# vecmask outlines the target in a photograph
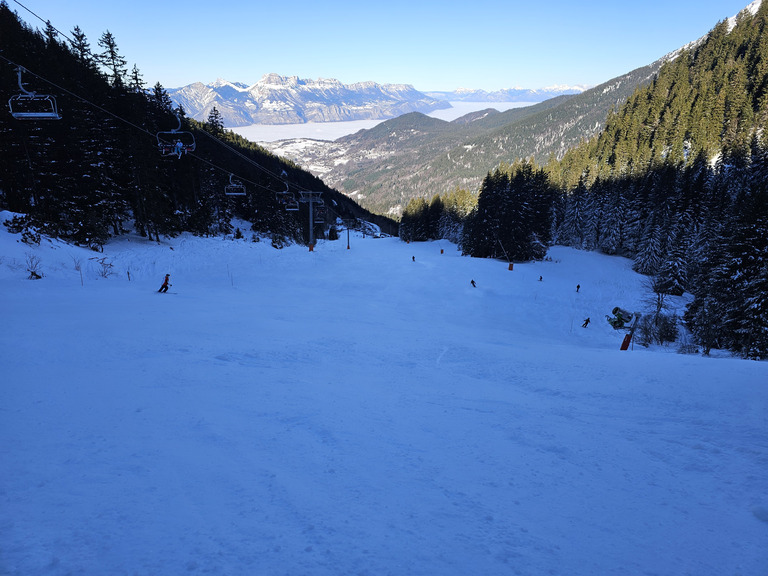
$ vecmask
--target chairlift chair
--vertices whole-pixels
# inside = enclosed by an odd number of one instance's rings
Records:
[[[178,127],[169,131],[161,131],[156,134],[158,149],[163,156],[176,155],[180,158],[182,154],[186,154],[195,150],[196,146],[196,142],[194,136],[191,132],[181,131],[181,118],[177,115]]]
[[[230,183],[225,186],[224,194],[228,196],[246,196],[246,188],[242,183],[235,179],[233,181],[233,175],[230,174]]]
[[[19,66],[17,70],[19,87],[22,93],[11,96],[8,102],[9,109],[11,114],[15,119],[24,120],[57,120],[62,118],[58,112],[56,100],[52,95],[40,94],[26,90],[23,85],[21,77],[23,68]]]
[[[286,190],[287,191],[277,192],[276,197],[277,201],[284,205],[285,209],[288,211],[299,211],[299,203],[297,199],[290,193]]]

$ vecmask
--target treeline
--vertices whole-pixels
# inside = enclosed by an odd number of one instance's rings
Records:
[[[202,235],[232,232],[232,218],[238,217],[253,223],[253,232],[283,241],[307,242],[309,237],[307,203],[300,204],[298,211],[285,211],[281,198],[301,190],[322,191],[330,217],[387,220],[367,213],[352,201],[324,185],[319,179],[227,130],[215,111],[204,124],[185,118],[183,109],[176,108],[160,83],[148,89],[136,65],[129,69],[113,35],[105,31],[94,50],[78,26],[63,38],[50,23],[40,32],[29,27],[4,2],[0,2],[0,102],[23,92],[18,83],[18,66],[22,66],[22,90],[53,95],[62,119],[58,120],[17,120],[7,108],[0,112],[0,208],[24,214],[24,220],[13,224],[29,233],[42,232],[97,249],[131,223],[140,234],[155,239],[188,231]],[[173,133],[181,121],[182,140],[195,140],[195,151],[180,156],[160,154],[157,133]],[[224,194],[231,177],[246,186],[247,197],[231,197]],[[318,223],[313,236],[322,237],[327,227]]]
[[[424,198],[417,198],[410,200],[403,213],[399,228],[399,237],[406,241],[423,241],[431,239],[444,238],[461,245],[465,220],[472,211],[476,205],[476,196],[468,191],[458,188],[445,195],[435,195],[429,203]]]
[[[754,15],[744,10],[731,30],[727,21],[720,22],[701,43],[681,53],[662,67],[651,85],[636,91],[621,109],[610,115],[600,136],[568,152],[561,161],[547,167],[553,184],[562,191],[563,218],[556,240],[567,244],[633,257],[637,271],[650,275],[657,293],[679,294],[686,290],[695,296],[684,317],[690,331],[707,353],[713,347],[728,349],[747,358],[767,358],[768,354],[768,148],[765,131],[768,114],[768,3],[763,2]]]
[[[720,23],[704,41],[665,65],[650,85],[637,91],[621,109],[611,114],[601,135],[569,151],[561,161],[551,160],[544,168],[525,161],[501,167],[486,175],[474,206],[452,233],[467,255],[525,260],[542,256],[548,245],[556,243],[633,258],[635,270],[648,275],[657,295],[692,293],[694,298],[685,315],[687,326],[705,353],[712,348],[728,349],[746,358],[768,359],[768,141],[764,133],[768,111],[768,3],[763,3],[755,16],[743,12],[731,32],[726,22]],[[429,218],[440,221],[439,202],[432,201]],[[410,219],[407,229],[424,229]]]
[[[436,194],[429,203],[423,198],[412,199],[404,210],[400,226],[400,238],[407,241],[420,241],[444,238],[459,244],[464,254],[475,257],[501,258],[520,261],[543,257],[553,240],[555,207],[558,196],[557,190],[550,184],[548,174],[532,162],[519,161],[511,165],[505,165],[488,174],[483,181],[478,196],[460,188],[442,196]]]

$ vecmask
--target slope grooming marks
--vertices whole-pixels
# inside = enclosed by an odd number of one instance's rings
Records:
[[[465,258],[449,242],[406,243],[352,232],[350,241],[320,241],[313,253],[298,245],[276,250],[269,243],[185,235],[155,243],[129,234],[107,244],[101,254],[45,238],[29,247],[0,225],[0,291],[3,295],[0,482],[3,504],[0,526],[0,574],[304,574],[314,576],[369,574],[465,576],[639,574],[764,574],[767,497],[765,419],[768,400],[765,363],[677,354],[663,346],[619,351],[622,335],[600,318],[617,306],[634,311],[643,309],[643,283],[626,260],[554,246],[550,261],[524,264]],[[164,274],[170,274],[176,297],[155,295]],[[40,280],[27,280],[34,256]]]

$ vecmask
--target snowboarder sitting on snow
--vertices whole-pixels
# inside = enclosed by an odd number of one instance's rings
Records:
[[[588,317],[587,317],[582,325],[582,327],[586,328],[590,322],[590,318]]]
[[[158,291],[159,292],[163,293],[167,292],[169,287],[171,286],[169,282],[170,276],[169,274],[166,274],[163,283]]]

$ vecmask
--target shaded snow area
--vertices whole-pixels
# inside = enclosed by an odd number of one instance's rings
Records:
[[[448,242],[405,244],[396,239],[361,237],[319,243],[314,253],[299,245],[277,250],[267,243],[181,236],[158,244],[130,236],[110,243],[101,254],[43,239],[40,247],[28,247],[0,225],[0,357],[0,575],[364,575],[765,576],[768,572],[768,363],[677,354],[674,346],[618,350],[623,336],[604,321],[613,306],[641,310],[644,284],[625,259],[554,247],[547,262],[514,265],[464,257]],[[41,280],[27,280],[30,256],[37,256]],[[164,273],[172,274],[170,294],[157,294]]]

